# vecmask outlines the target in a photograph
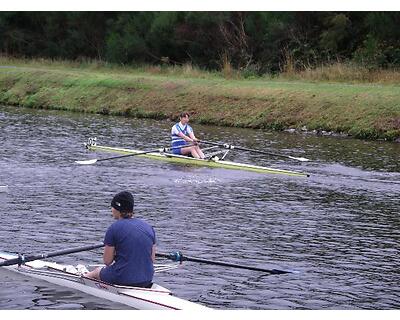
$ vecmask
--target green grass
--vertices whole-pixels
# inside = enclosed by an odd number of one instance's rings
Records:
[[[252,79],[225,79],[223,74],[201,71],[187,66],[170,68],[145,66],[138,68],[114,66],[103,63],[83,63],[59,61],[33,60],[15,60],[0,57],[0,103],[35,108],[61,109],[82,112],[159,119],[176,119],[180,111],[187,110],[193,114],[191,121],[197,123],[278,130],[293,128],[299,129],[305,126],[310,130],[321,130],[348,133],[355,137],[366,139],[383,139],[394,140],[400,138],[400,86],[391,82],[379,83],[318,81],[298,77],[292,81],[282,76],[272,79],[268,77]]]

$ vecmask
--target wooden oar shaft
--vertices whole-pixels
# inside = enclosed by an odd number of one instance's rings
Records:
[[[21,265],[22,264],[31,261],[42,259],[44,259],[57,256],[65,255],[74,253],[86,251],[93,250],[104,246],[104,244],[95,244],[97,245],[92,245],[81,247],[57,251],[45,254],[33,255],[27,256],[21,255],[20,254],[18,258],[11,259],[0,263],[0,267],[3,266],[7,266],[17,264]]]
[[[174,261],[187,261],[200,263],[214,265],[243,269],[263,272],[271,274],[281,274],[294,273],[291,271],[275,269],[267,269],[249,266],[242,265],[223,262],[192,257],[184,256],[181,252],[176,252],[170,254],[156,253],[156,256],[160,257],[167,258]]]

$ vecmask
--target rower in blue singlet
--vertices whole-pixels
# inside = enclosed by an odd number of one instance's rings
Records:
[[[133,216],[134,199],[132,194],[128,191],[124,191],[115,195],[111,202],[111,208],[112,216],[116,221],[107,229],[104,240],[104,245],[103,260],[106,266],[102,267],[98,267],[92,271],[84,274],[87,277],[97,279],[112,284],[151,288],[154,272],[154,268],[156,245],[156,236],[153,227],[143,220]]]
[[[204,159],[204,155],[198,144],[198,140],[195,136],[192,128],[188,125],[189,119],[189,115],[186,111],[180,114],[180,121],[172,127],[171,132],[171,147],[176,149],[172,149],[173,154],[186,155],[191,155],[195,158],[199,158]],[[184,147],[190,144],[191,146]],[[176,148],[176,147],[183,146],[180,148]]]

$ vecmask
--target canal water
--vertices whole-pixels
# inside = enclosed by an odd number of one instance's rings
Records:
[[[229,160],[309,173],[310,177],[293,177],[213,168],[193,167],[134,157],[98,163],[90,166],[78,165],[73,161],[111,156],[85,150],[83,143],[90,137],[97,137],[98,144],[146,150],[168,145],[172,122],[6,107],[0,107],[0,215],[0,250],[36,254],[101,242],[106,229],[111,223],[110,202],[113,194],[128,189],[134,194],[136,216],[143,218],[153,225],[157,234],[159,252],[181,251],[188,256],[258,267],[295,270],[299,273],[278,275],[186,262],[180,268],[156,275],[154,281],[173,291],[175,295],[217,309],[285,310],[306,309],[398,309],[400,305],[400,202],[400,144],[379,141],[375,142],[333,137],[320,137],[304,134],[275,133],[254,130],[193,125],[198,138],[282,154],[310,158],[310,162],[300,162],[252,153],[233,151],[228,155]],[[22,276],[0,269],[0,309],[127,309],[123,305],[98,299],[78,292]],[[101,263],[101,250],[54,258],[59,263]]]

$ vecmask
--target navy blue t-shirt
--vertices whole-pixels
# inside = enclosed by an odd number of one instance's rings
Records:
[[[154,270],[152,256],[152,248],[156,241],[155,231],[151,226],[141,219],[135,218],[128,218],[126,219],[120,219],[115,222],[107,229],[104,240],[105,245],[115,247],[116,254],[114,262],[112,265],[102,268],[100,275],[101,280],[110,283],[124,285],[129,285],[143,283],[149,283],[153,280]]]

